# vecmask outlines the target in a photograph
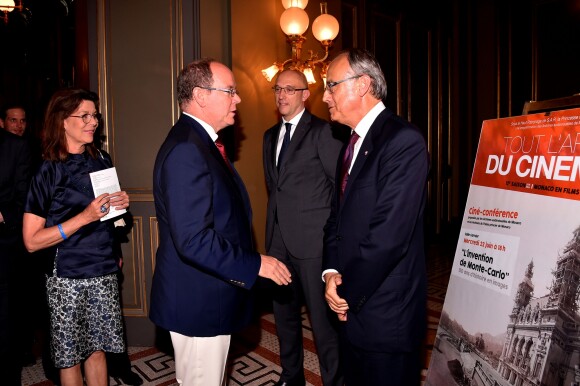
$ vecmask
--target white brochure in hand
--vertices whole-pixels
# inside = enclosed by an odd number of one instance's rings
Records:
[[[110,168],[90,173],[90,177],[94,193],[96,197],[104,193],[114,193],[121,190],[115,166]],[[99,220],[104,221],[126,213],[126,209],[117,210],[112,206],[111,206],[108,214]]]

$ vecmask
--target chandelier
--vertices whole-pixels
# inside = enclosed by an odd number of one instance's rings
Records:
[[[23,9],[22,3],[20,0],[18,5],[16,5],[14,0],[0,0],[0,10],[3,14],[2,19],[3,19],[5,24],[9,23],[8,22],[8,13],[13,11],[17,8],[21,13]]]
[[[292,46],[292,57],[284,61],[277,61],[271,66],[261,71],[262,73],[269,82],[278,72],[287,68],[299,70],[304,73],[309,84],[316,83],[313,71],[317,65],[321,68],[320,75],[326,84],[326,73],[329,62],[327,62],[329,48],[330,48],[339,31],[339,23],[335,17],[327,13],[327,2],[324,1],[320,3],[321,14],[316,18],[312,24],[312,32],[314,36],[321,44],[324,50],[324,54],[321,58],[311,50],[309,52],[309,57],[303,61],[301,57],[302,45],[307,38],[302,35],[307,31],[309,24],[309,19],[307,14],[304,10],[308,3],[308,0],[281,0],[285,10],[280,17],[280,27],[287,36],[287,42]]]

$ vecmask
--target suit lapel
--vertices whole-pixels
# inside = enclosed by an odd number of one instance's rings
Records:
[[[363,141],[349,175],[342,202],[345,202],[349,194],[352,185],[357,178],[360,172],[363,168],[368,158],[372,153],[374,149],[374,145],[377,141],[376,138],[380,136],[384,130],[388,130],[390,128],[386,124],[387,120],[392,114],[388,108],[385,108],[377,117],[369,129]]]
[[[233,173],[232,173],[222,157],[220,152],[217,147],[203,127],[194,119],[183,114],[182,117],[186,117],[189,125],[206,146],[207,146],[210,153],[222,167],[223,172],[226,176],[224,179],[234,188],[233,191],[235,191],[243,202],[247,204],[249,202],[244,195],[245,189],[241,178],[233,166],[232,169]]]
[[[289,145],[284,156],[282,164],[280,168],[280,175],[284,174],[285,165],[288,161],[293,158],[293,154],[305,136],[311,126],[311,116],[309,112],[305,110],[295,129],[293,134]]]

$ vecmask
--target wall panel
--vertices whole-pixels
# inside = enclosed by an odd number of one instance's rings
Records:
[[[196,30],[192,24],[200,15],[191,13],[199,9],[196,1],[184,0],[157,1],[153,0],[129,0],[121,1],[97,0],[95,8],[97,21],[95,42],[98,55],[96,66],[97,84],[93,88],[98,89],[101,100],[105,132],[104,148],[110,152],[116,166],[122,188],[129,193],[131,200],[130,212],[134,223],[122,248],[124,259],[122,290],[123,309],[129,345],[153,345],[156,339],[155,328],[148,318],[150,285],[157,242],[157,228],[151,228],[152,222],[143,220],[155,218],[152,190],[152,174],[156,154],[167,133],[179,115],[176,97],[176,78],[184,62],[184,56],[199,52],[199,41],[191,34]]]

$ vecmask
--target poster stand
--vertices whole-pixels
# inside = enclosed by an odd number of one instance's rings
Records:
[[[580,386],[580,256],[580,121],[580,94],[570,97],[538,102],[528,102],[524,107],[524,115],[483,121],[482,128],[467,201],[442,311],[425,382],[425,386],[527,386]]]
[[[575,94],[575,95],[559,98],[552,99],[541,101],[529,101],[525,103],[523,108],[522,115],[544,112],[550,112],[556,110],[562,110],[576,107],[580,107],[580,94]]]

